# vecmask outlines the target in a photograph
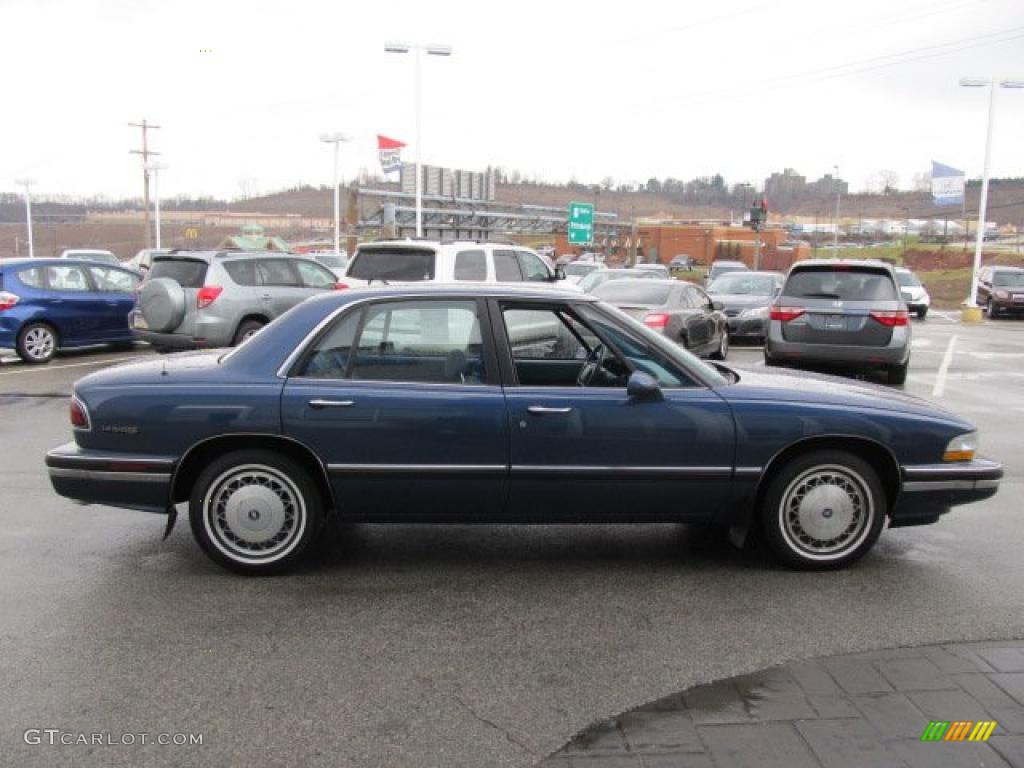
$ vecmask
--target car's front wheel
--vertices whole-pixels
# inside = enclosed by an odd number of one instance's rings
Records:
[[[804,569],[827,569],[843,567],[859,559],[874,545],[883,528],[887,510],[887,500],[876,471],[860,457],[844,451],[819,451],[796,457],[785,465],[772,479],[764,495],[761,510],[761,520],[767,542],[778,559],[792,567]]]
[[[16,350],[19,357],[25,362],[31,364],[40,364],[49,362],[55,354],[58,346],[56,333],[52,327],[44,323],[32,323],[25,326],[18,335],[16,343]]]
[[[265,450],[245,450],[227,454],[212,461],[196,480],[190,499],[190,522],[194,536],[208,556],[223,567],[245,575],[265,575],[284,571],[298,561],[318,531],[323,515],[323,499],[309,473],[289,457]]]

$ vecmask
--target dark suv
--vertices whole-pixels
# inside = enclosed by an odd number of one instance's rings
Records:
[[[990,318],[1003,314],[1017,314],[1024,313],[1024,269],[1017,267],[999,266],[983,267],[979,275],[977,295],[977,303],[984,308]]]
[[[900,293],[892,267],[884,262],[843,260],[811,260],[797,263],[790,270],[780,295],[770,309],[769,329],[764,352],[766,365],[809,364],[886,369],[890,384],[904,384],[909,366],[911,333],[908,309]]]

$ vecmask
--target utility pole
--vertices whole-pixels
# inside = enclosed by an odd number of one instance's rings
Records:
[[[159,155],[160,153],[148,149],[148,129],[160,129],[160,126],[149,124],[144,118],[141,123],[128,123],[130,127],[140,128],[142,133],[142,150],[130,150],[130,153],[141,155],[142,159],[144,186],[144,210],[145,244],[146,248],[152,248],[152,234],[150,226],[149,178],[150,172],[150,166],[149,159],[151,155]]]
[[[840,187],[838,175],[838,168],[837,164],[834,168],[833,184],[835,185],[835,227],[833,241],[834,252],[838,253],[838,244],[840,212]]]
[[[17,185],[24,187],[24,194],[26,210],[26,218],[28,237],[29,257],[34,259],[34,250],[33,231],[31,209],[31,186],[35,183],[33,179],[24,178],[15,181]]]

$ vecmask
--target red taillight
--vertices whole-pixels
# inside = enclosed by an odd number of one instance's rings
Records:
[[[646,326],[653,329],[661,330],[665,328],[669,321],[669,315],[664,313],[650,313],[644,317],[643,321]]]
[[[198,290],[197,297],[197,309],[203,309],[211,305],[222,292],[223,288],[220,286],[204,286]]]
[[[12,293],[4,291],[0,291],[0,312],[11,308],[17,304],[19,300],[18,296]]]
[[[909,313],[905,310],[872,310],[869,314],[875,320],[884,326],[891,327],[906,326],[909,322]]]
[[[333,290],[337,291],[349,289],[350,286],[348,284],[341,282],[336,282],[333,286]]]
[[[772,306],[770,310],[770,319],[785,322],[791,321],[805,314],[806,309],[798,307]]]
[[[73,427],[79,429],[89,429],[89,418],[84,406],[78,399],[73,397],[70,402],[70,420]]]

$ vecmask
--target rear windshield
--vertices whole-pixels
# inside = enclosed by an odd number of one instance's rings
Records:
[[[183,288],[198,288],[203,286],[207,270],[207,262],[191,259],[155,258],[147,279],[164,278],[170,278],[178,282]]]
[[[1024,287],[1024,272],[1018,272],[1000,271],[993,274],[993,285],[1001,287]]]
[[[656,306],[660,306],[667,303],[670,293],[677,286],[667,285],[640,280],[618,280],[608,282],[596,288],[593,293],[604,300],[613,303],[635,303]]]
[[[745,271],[748,269],[744,264],[738,263],[731,263],[717,262],[712,264],[710,273],[715,275],[738,271]]]
[[[416,281],[433,280],[435,272],[435,253],[431,250],[400,248],[376,248],[359,251],[355,254],[346,275],[356,279],[411,282]]]
[[[785,285],[783,295],[790,297],[831,299],[851,301],[897,301],[898,297],[895,284],[888,272],[879,269],[865,268],[838,268],[826,266],[800,269],[791,273]]]
[[[775,279],[768,275],[751,275],[738,271],[725,274],[715,279],[707,288],[709,293],[757,295],[771,295],[775,289]]]

